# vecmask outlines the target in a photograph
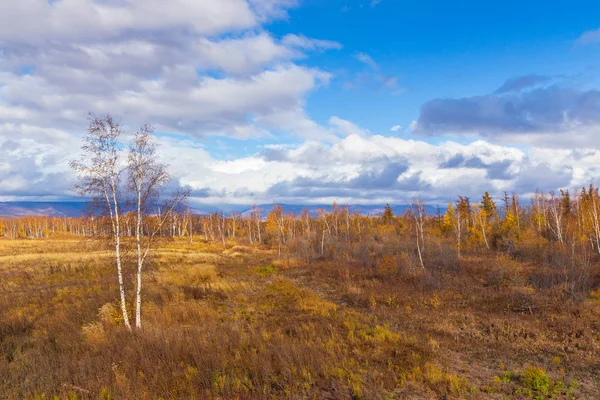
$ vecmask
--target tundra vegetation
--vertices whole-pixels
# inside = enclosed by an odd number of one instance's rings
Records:
[[[594,185],[571,193],[536,193],[526,206],[516,195],[506,195],[497,202],[487,193],[475,201],[463,196],[436,215],[426,215],[423,201],[414,198],[404,215],[395,215],[389,206],[381,216],[359,215],[338,204],[313,215],[306,210],[298,216],[275,204],[264,219],[258,207],[247,213],[192,215],[185,206],[186,192],[177,192],[165,202],[161,200],[167,180],[166,167],[158,162],[149,127],[142,127],[130,150],[119,144],[114,152],[128,154],[96,182],[97,209],[86,218],[33,217],[0,219],[0,392],[3,398],[66,399],[152,399],[207,398],[234,399],[405,399],[600,398],[600,196]]]

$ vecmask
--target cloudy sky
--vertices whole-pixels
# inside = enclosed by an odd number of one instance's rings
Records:
[[[77,156],[88,113],[112,114],[131,131],[144,122],[153,124],[160,136],[161,152],[177,182],[192,187],[195,204],[312,203],[402,203],[417,195],[434,204],[452,200],[459,194],[478,198],[486,190],[496,195],[506,191],[527,195],[536,190],[572,189],[600,181],[600,5],[591,1],[524,1],[485,2],[479,1],[313,0],[0,0],[0,200],[63,200],[73,198],[74,177],[67,164]]]

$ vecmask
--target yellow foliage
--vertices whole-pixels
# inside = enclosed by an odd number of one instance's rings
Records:
[[[377,302],[375,296],[371,295],[369,299],[369,304],[372,309],[376,308],[377,304]]]
[[[398,264],[396,256],[393,254],[386,254],[382,256],[377,260],[377,269],[378,273],[385,275],[390,275],[396,273],[398,270]]]
[[[107,303],[100,307],[98,314],[100,322],[106,325],[117,325],[121,322],[123,317],[117,308],[111,303]]]
[[[323,300],[316,296],[303,296],[299,301],[300,309],[304,311],[308,311],[314,314],[321,316],[328,316],[332,315],[336,312],[337,308],[337,304],[327,301]]]
[[[431,299],[425,301],[425,304],[433,308],[434,309],[438,309],[441,304],[441,300],[437,294],[434,294],[431,298]]]
[[[431,338],[429,340],[429,344],[430,348],[434,351],[439,349],[439,344],[435,339]]]

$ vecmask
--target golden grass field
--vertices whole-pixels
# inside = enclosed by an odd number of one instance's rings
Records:
[[[461,274],[441,269],[425,276],[409,275],[398,278],[386,272],[384,261],[374,271],[333,261],[307,264],[291,258],[278,259],[275,252],[266,248],[188,242],[183,240],[162,242],[144,275],[144,329],[131,333],[124,329],[118,312],[116,277],[109,247],[98,242],[73,239],[0,240],[0,397],[8,399],[218,399],[407,399],[600,398],[600,291],[579,302],[560,300],[560,293],[538,292],[519,280],[532,266],[502,257],[466,257],[461,263]],[[130,272],[126,280],[134,282]]]

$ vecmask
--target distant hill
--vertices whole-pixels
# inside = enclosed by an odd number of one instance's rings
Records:
[[[5,217],[42,216],[62,216],[77,217],[82,215],[85,210],[87,203],[83,202],[0,202],[0,216]],[[252,206],[242,205],[223,205],[221,206],[209,206],[197,208],[192,208],[191,212],[196,215],[201,215],[217,211],[222,211],[228,214],[234,211],[246,216],[252,212]],[[295,213],[299,216],[306,207],[312,216],[316,216],[319,209],[330,211],[332,210],[332,205],[304,205],[282,204],[285,213]],[[364,215],[368,215],[377,216],[382,214],[384,209],[384,205],[349,205],[351,213],[359,212]],[[402,215],[408,207],[407,205],[391,205],[395,215]],[[264,218],[272,208],[274,204],[264,204],[256,206],[261,210],[262,217]],[[433,215],[437,214],[437,207],[426,205],[425,209],[428,214]],[[441,212],[446,210],[442,207]]]
[[[0,216],[7,217],[40,216],[80,216],[84,210],[87,203],[83,202],[0,202]]]

